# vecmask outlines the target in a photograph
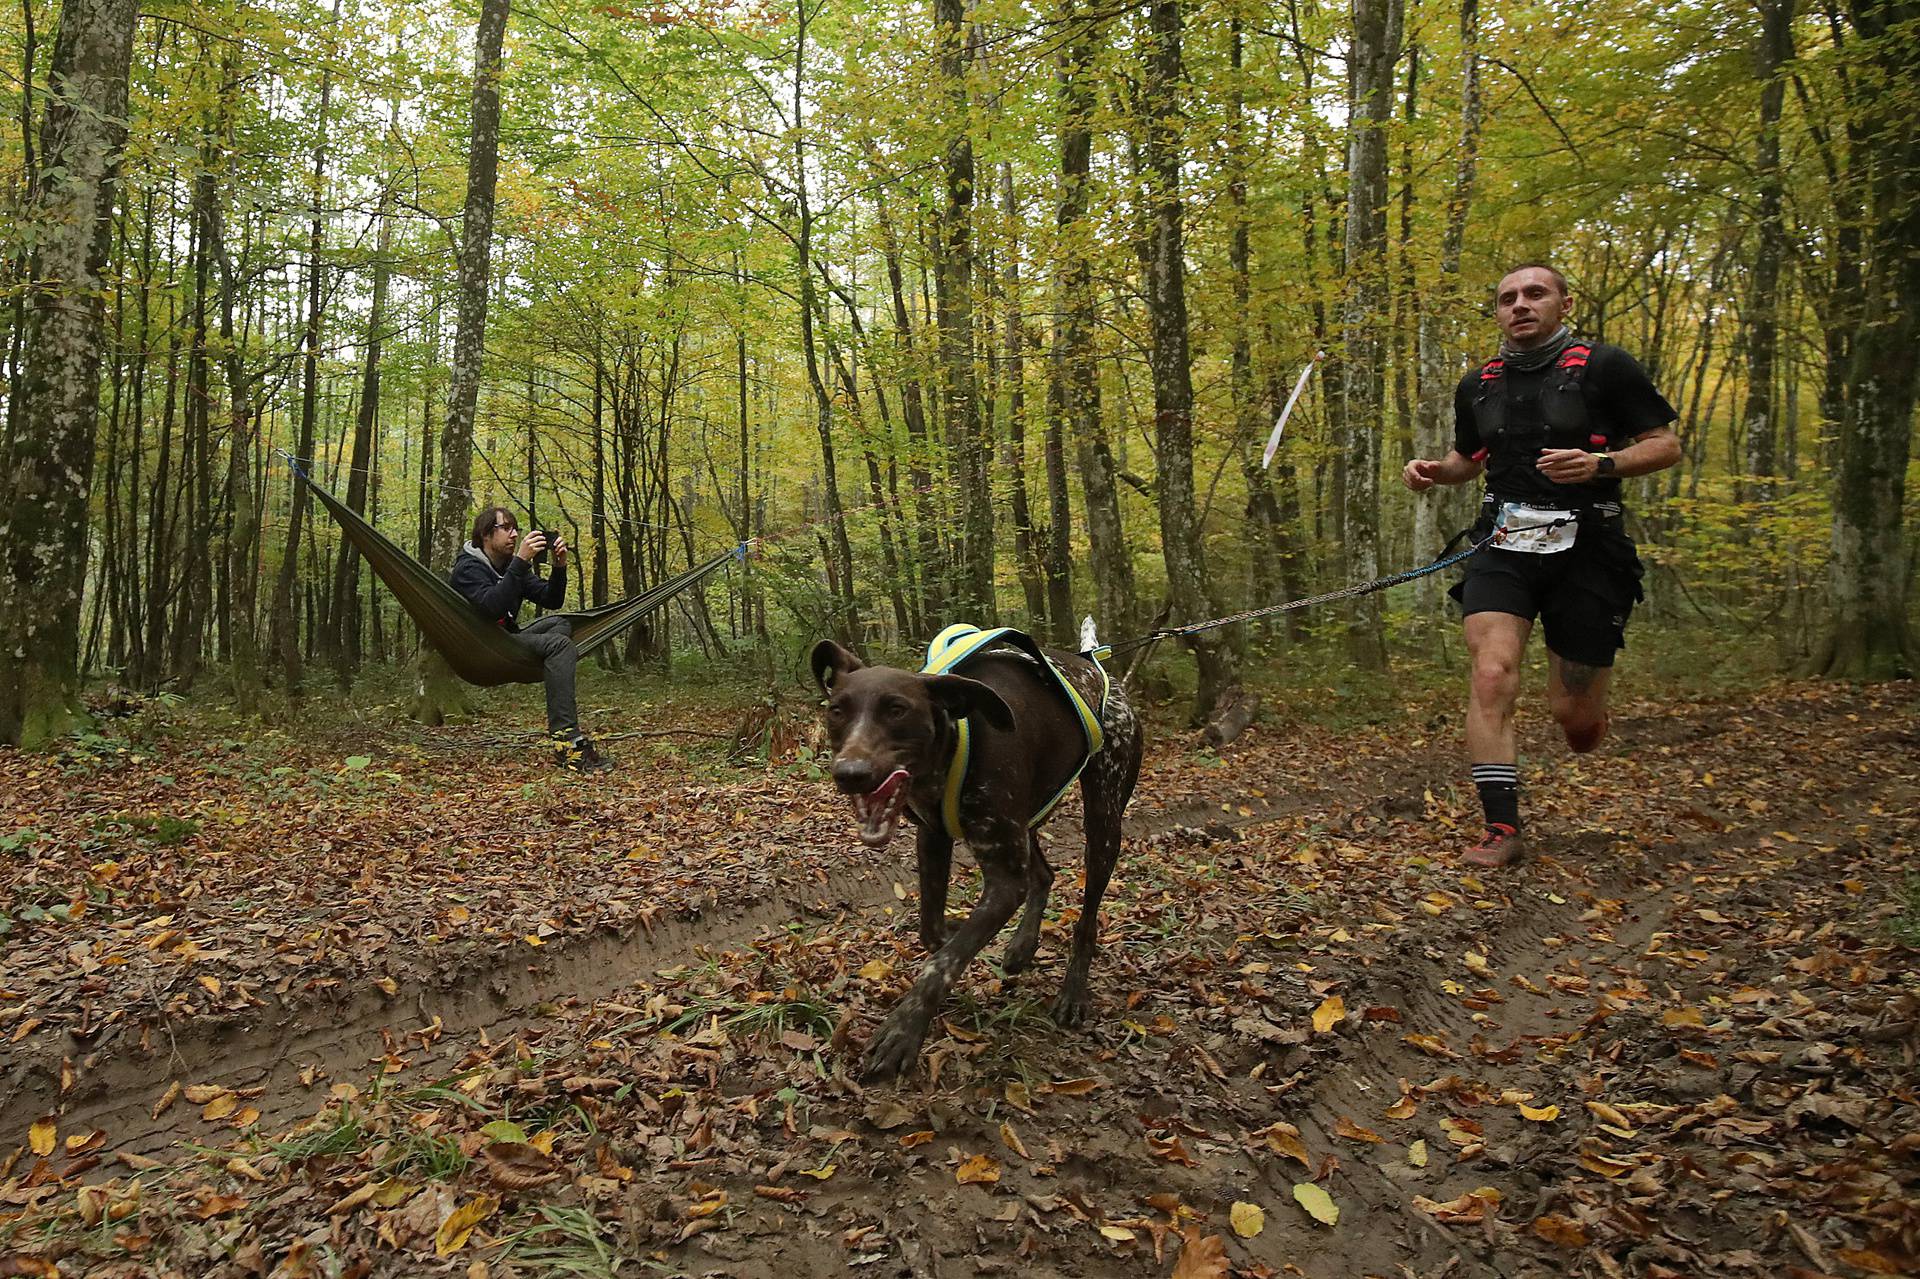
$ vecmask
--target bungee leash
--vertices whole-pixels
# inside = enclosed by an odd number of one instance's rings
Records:
[[[1466,559],[1513,533],[1559,528],[1578,521],[1575,515],[1528,525],[1498,525],[1476,541],[1455,552],[1454,547],[1472,534],[1469,528],[1451,538],[1439,557],[1424,565],[1316,595],[1252,609],[1214,619],[1158,629],[1133,638],[1084,650],[1084,655],[1100,660],[1163,640],[1180,638],[1240,623],[1374,593],[1436,573]]]

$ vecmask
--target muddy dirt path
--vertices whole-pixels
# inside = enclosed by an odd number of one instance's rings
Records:
[[[903,867],[785,883],[742,911],[720,901],[653,931],[558,943],[537,972],[522,955],[476,967],[437,989],[349,1008],[324,1030],[304,1016],[187,1081],[257,1088],[260,1139],[237,1139],[244,1175],[167,1151],[167,1138],[231,1131],[230,1103],[211,1125],[183,1101],[154,1122],[145,1109],[169,1079],[133,1058],[115,1065],[140,1103],[102,1094],[60,1116],[61,1141],[116,1124],[111,1140],[7,1183],[13,1201],[127,1170],[110,1152],[160,1158],[132,1248],[64,1254],[86,1274],[251,1274],[309,1256],[355,1274],[418,1274],[454,1213],[486,1210],[459,1260],[497,1276],[597,1263],[580,1273],[1018,1275],[1369,1276],[1853,1276],[1907,1272],[1920,1254],[1920,954],[1896,942],[1902,874],[1920,871],[1920,704],[1911,692],[1786,686],[1746,700],[1622,714],[1620,749],[1574,760],[1529,737],[1527,803],[1541,857],[1517,874],[1461,874],[1454,856],[1473,822],[1446,733],[1419,724],[1353,732],[1327,747],[1258,734],[1220,762],[1166,753],[1148,778],[1104,928],[1097,1025],[1068,1035],[1044,1019],[1079,896],[1065,873],[1036,972],[1011,980],[978,966],[927,1047],[924,1070],[900,1085],[862,1086],[847,1071],[919,961]],[[482,1126],[510,1119],[547,1144],[537,1186],[501,1172]],[[1066,827],[1052,840],[1055,864],[1071,865]],[[440,1015],[432,1044],[404,1035]],[[300,1082],[310,1052],[330,1073]]]

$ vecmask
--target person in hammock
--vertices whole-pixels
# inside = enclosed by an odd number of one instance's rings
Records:
[[[540,617],[522,629],[516,621],[523,601],[552,609],[564,605],[569,548],[557,533],[550,546],[546,534],[536,529],[522,538],[512,512],[496,505],[481,512],[474,522],[471,541],[461,549],[450,574],[451,585],[486,618],[501,626],[517,643],[542,660],[549,730],[559,765],[579,771],[597,771],[611,766],[579,728],[575,692],[578,651],[572,637],[571,623],[563,616]],[[533,566],[537,556],[551,548],[554,572],[543,579]]]

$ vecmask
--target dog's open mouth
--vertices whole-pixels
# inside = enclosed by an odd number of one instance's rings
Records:
[[[887,778],[871,791],[851,797],[859,823],[859,837],[864,844],[875,849],[883,848],[890,842],[908,798],[910,775],[906,769],[896,769]]]

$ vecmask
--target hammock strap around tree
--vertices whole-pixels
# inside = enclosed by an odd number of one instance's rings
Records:
[[[485,617],[442,576],[417,561],[313,480],[296,457],[279,449],[295,476],[304,482],[421,631],[423,637],[463,680],[484,688],[509,683],[539,683],[543,677],[543,661],[514,640],[511,633]],[[743,559],[748,547],[742,543],[624,600],[586,610],[556,614],[571,623],[574,642],[583,655],[603,646],[677,594],[706,579],[733,559]]]

